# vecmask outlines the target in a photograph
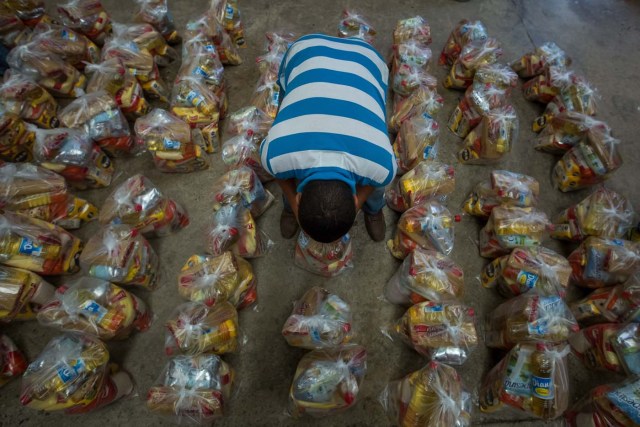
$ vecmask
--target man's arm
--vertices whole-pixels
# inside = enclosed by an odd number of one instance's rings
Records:
[[[358,185],[357,187],[356,185],[356,197],[357,199],[356,204],[357,210],[361,210],[362,206],[366,201],[375,188],[372,186],[362,186]]]
[[[296,184],[295,179],[285,179],[287,180],[276,179],[276,181],[282,190],[283,194],[286,198],[287,202],[288,201],[295,216],[297,219],[298,213],[298,204],[297,199]]]

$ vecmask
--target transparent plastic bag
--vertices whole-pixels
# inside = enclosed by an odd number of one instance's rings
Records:
[[[464,389],[461,376],[454,368],[442,363],[431,361],[420,370],[412,372],[401,379],[389,382],[380,396],[380,401],[391,421],[402,427],[442,426],[455,427],[466,427],[471,425],[471,395]]]
[[[40,50],[37,43],[31,42],[16,47],[9,52],[6,59],[11,69],[18,73],[22,73],[27,76],[35,80],[36,82],[56,96],[74,98],[84,94],[84,87],[86,83],[86,77],[74,67],[66,62],[56,54]]]
[[[338,27],[338,36],[342,38],[359,38],[370,44],[373,42],[377,33],[375,29],[371,26],[366,18],[352,10],[344,9]]]
[[[453,249],[454,237],[454,231],[453,226],[454,218],[446,207],[436,201],[429,201],[411,208],[404,212],[399,219],[393,240],[387,241],[387,246],[393,256],[402,260],[418,247],[436,250],[445,255],[449,255]]]
[[[238,6],[238,0],[211,0],[211,5],[209,13],[213,13],[224,28],[231,38],[231,40],[236,47],[246,48],[244,36],[244,26]]]
[[[137,138],[143,141],[147,149],[152,155],[154,163],[160,171],[170,173],[188,173],[208,169],[210,164],[209,159],[206,155],[206,144],[200,129],[192,129],[186,122],[162,109],[157,108],[137,120],[134,127]]]
[[[248,167],[254,172],[262,183],[270,182],[275,178],[266,171],[262,165],[262,161],[260,155],[259,147],[250,137],[246,134],[238,135],[228,140],[223,144],[221,153],[223,162],[229,170],[238,169]]]
[[[226,118],[225,125],[225,134],[231,136],[245,136],[251,140],[256,145],[260,144],[267,135],[273,123],[273,119],[264,112],[254,106],[249,106],[240,109],[231,114]]]
[[[433,160],[436,156],[439,132],[439,127],[437,122],[427,113],[414,116],[402,123],[400,130],[393,144],[394,153],[398,164],[398,174],[403,174],[414,168],[423,160],[429,159]]]
[[[187,302],[178,306],[173,314],[165,324],[165,353],[170,356],[179,353],[193,355],[204,353],[225,354],[237,351],[240,343],[240,333],[236,308],[230,302],[219,302],[211,307],[201,303],[193,302]]]
[[[590,116],[574,111],[564,111],[552,118],[541,132],[537,139],[536,149],[554,154],[558,154],[562,155],[573,147],[586,139],[589,132],[597,132],[610,133],[610,129],[607,124],[595,119]]]
[[[195,356],[178,356],[171,358],[160,376],[152,387],[147,391],[146,404],[147,408],[152,412],[175,417],[176,423],[211,425],[215,419],[222,417],[225,403],[231,396],[231,389],[234,378],[234,372],[231,367],[218,356],[208,354]]]
[[[426,113],[433,118],[444,104],[444,99],[438,94],[436,90],[427,85],[426,82],[421,82],[421,85],[415,88],[411,94],[407,97],[396,95],[394,99],[394,108],[393,113],[388,121],[389,130],[394,133],[398,132],[403,122],[415,116],[421,115]]]
[[[586,114],[592,116],[596,114],[597,108],[596,100],[598,97],[596,90],[584,79],[571,73],[559,74],[568,78],[559,80],[557,93],[548,103],[543,114],[534,121],[532,128],[535,132],[540,132],[553,117],[565,111],[574,111]]]
[[[121,184],[105,201],[100,214],[99,220],[101,224],[127,224],[148,237],[158,237],[178,231],[189,224],[189,216],[186,210],[172,199],[167,198],[149,179],[140,174],[136,174]]]
[[[406,42],[410,40],[425,44],[429,44],[432,42],[431,35],[431,30],[427,21],[422,16],[415,16],[415,17],[404,19],[397,21],[393,34],[393,44],[398,44]]]
[[[37,45],[39,50],[49,52],[57,55],[62,59],[80,70],[84,69],[86,63],[98,63],[100,60],[100,48],[85,36],[74,31],[67,27],[62,26],[50,23],[39,23],[34,30],[34,35],[31,41]]]
[[[73,333],[66,333],[51,340],[36,359],[29,365],[23,377],[20,398],[21,404],[35,410],[54,411],[64,410],[66,414],[77,414],[89,412],[112,403],[121,398],[132,393],[134,385],[131,377],[127,372],[114,370],[115,366],[109,364],[109,353],[106,345],[96,337],[87,334]]]
[[[46,14],[44,1],[40,0],[7,0],[4,6],[14,11],[20,20],[21,20],[28,26],[32,28],[41,22],[46,23],[51,22],[52,18]]]
[[[316,286],[310,289],[295,303],[292,313],[287,319],[282,330],[282,335],[290,346],[311,349],[334,348],[349,343],[353,337],[351,307],[337,295],[331,293],[325,289]]]
[[[238,169],[233,169],[228,171],[215,181],[212,189],[213,199],[213,207],[214,211],[219,209],[225,205],[230,205],[239,204],[246,208],[250,211],[253,218],[258,218],[270,207],[274,200],[274,197],[269,190],[265,189],[258,177],[252,169],[247,167],[242,167]]]
[[[182,40],[175,26],[172,13],[169,9],[167,0],[135,0],[138,8],[134,13],[133,18],[135,22],[144,22],[152,25],[160,32],[167,42],[172,45],[179,44]]]
[[[217,95],[205,84],[203,79],[191,76],[179,78],[175,83],[172,92],[170,106],[170,111],[176,116],[188,123],[191,128],[197,128],[201,130],[205,143],[205,152],[210,153],[216,152],[219,145],[219,121],[222,117],[221,102]]]
[[[66,229],[76,229],[86,222],[89,222],[97,218],[98,210],[94,205],[83,199],[78,198],[70,194],[65,181],[63,177],[49,170],[28,163],[6,163],[0,166],[0,208],[17,212],[27,216],[55,224]]]
[[[448,257],[438,252],[417,247],[405,258],[402,264],[384,287],[384,295],[389,302],[401,305],[411,305],[426,301],[441,302],[451,302],[463,297],[464,289],[464,274],[462,268],[456,264]]]
[[[606,132],[594,131],[588,133],[587,139],[570,149],[556,164],[553,171],[553,178],[554,184],[561,192],[573,191],[603,182],[609,178],[611,174],[622,166],[623,160],[618,148],[620,141]]]
[[[612,239],[625,237],[634,224],[635,213],[628,199],[621,195],[605,187],[600,187],[585,199],[563,211],[554,218],[554,225],[551,237],[563,240],[580,241],[589,236]]]
[[[531,207],[537,204],[539,193],[539,184],[537,180],[529,176],[505,170],[492,170],[490,180],[478,183],[463,203],[463,208],[465,212],[471,215],[485,218],[489,217],[494,207],[502,205],[522,207]]]
[[[450,194],[455,190],[455,171],[453,167],[434,160],[422,160],[413,168],[399,178],[386,189],[385,194],[385,198],[388,206],[392,209],[399,212],[403,212],[410,208],[417,206],[424,202]]]
[[[140,24],[114,24],[113,25],[114,38],[121,38],[133,41],[140,50],[146,51],[152,55],[155,63],[159,66],[164,67],[169,65],[173,62],[177,60],[179,56],[177,52],[173,47],[169,46],[165,39],[152,25],[144,23]]]
[[[512,146],[516,143],[519,130],[519,121],[515,110],[510,104],[506,105],[490,111],[486,114],[482,116],[480,123],[472,130],[468,133],[464,141],[465,148],[459,151],[458,156],[458,160],[464,164],[484,164],[493,163],[501,159],[511,151]]]
[[[470,21],[466,19],[462,19],[454,28],[450,34],[441,53],[439,61],[440,65],[452,65],[457,60],[461,53],[463,47],[470,42],[476,40],[484,40],[488,38],[487,30],[486,29],[481,21]]]
[[[0,160],[12,162],[26,162],[33,161],[33,144],[35,140],[35,133],[27,128],[27,124],[15,114],[5,112],[0,104]]]
[[[472,84],[476,72],[481,66],[495,63],[502,54],[502,49],[499,42],[493,38],[487,38],[483,39],[477,39],[470,42],[463,46],[459,56],[453,64],[447,76],[443,82],[444,88],[464,90]]]
[[[111,20],[110,16],[104,8],[99,0],[70,0],[66,3],[57,5],[57,9],[64,24],[88,37],[99,46],[103,45],[107,37],[111,32]]]
[[[569,337],[569,341],[574,355],[580,360],[590,372],[597,371],[609,371],[619,373],[623,373],[623,369],[620,361],[613,347],[613,340],[621,327],[619,324],[606,323],[590,326],[582,329]]]
[[[637,376],[613,385],[601,385],[594,388],[583,398],[574,404],[566,414],[566,425],[573,427],[591,426],[632,427],[640,424],[640,412],[637,408],[640,404],[640,380]]]
[[[391,338],[399,338],[417,352],[433,360],[454,365],[460,365],[465,362],[478,343],[478,336],[475,324],[475,314],[472,308],[455,303],[438,303],[428,301],[412,305],[401,318],[386,327],[383,332]]]
[[[640,267],[640,243],[617,239],[604,239],[590,236],[582,242],[578,248],[571,253],[568,259],[572,267],[572,282],[579,286],[591,288],[600,288],[622,283],[629,279]]]
[[[183,298],[195,302],[200,302],[210,306],[227,301],[234,305],[239,310],[254,304],[257,299],[257,279],[249,262],[229,250],[217,256],[203,255],[193,255],[188,259],[178,275],[178,292]]]
[[[624,283],[615,286],[598,289],[583,298],[573,302],[570,305],[572,312],[578,321],[582,324],[590,324],[610,322],[620,323],[633,322],[640,323],[640,277],[636,275],[632,277]]]
[[[147,240],[135,229],[125,224],[110,224],[103,227],[88,240],[80,257],[80,265],[87,275],[118,284],[154,290],[159,286],[159,258]]]
[[[80,130],[64,128],[48,129],[40,129],[28,124],[28,129],[36,135],[33,150],[34,160],[41,166],[62,175],[71,186],[77,189],[102,188],[109,186],[115,172],[114,165],[110,158],[94,143],[89,135]]]
[[[56,289],[40,277],[34,273],[22,269],[0,266],[0,323],[9,323],[14,321],[35,319],[36,314],[42,305],[50,300]],[[0,369],[0,384],[2,381],[2,369]]]
[[[150,106],[144,95],[142,87],[134,75],[129,72],[120,58],[116,57],[106,60],[99,64],[87,64],[84,71],[90,75],[87,85],[87,93],[92,93],[104,90],[113,96],[121,110],[129,120],[134,120],[148,113]]]
[[[49,92],[30,78],[18,73],[12,73],[0,86],[0,104],[5,111],[16,115],[26,122],[32,123],[44,128],[53,128],[58,126],[59,122],[57,115],[58,105],[55,99],[49,93]]]
[[[533,77],[542,73],[548,66],[565,67],[571,65],[571,60],[562,49],[561,49],[553,42],[547,42],[537,47],[533,52],[525,54],[519,59],[512,62],[511,67],[520,77],[525,79]]]
[[[210,10],[199,19],[189,21],[186,25],[185,40],[191,39],[201,33],[207,40],[211,44],[215,47],[221,62],[226,65],[238,65],[242,63],[242,60],[235,45],[233,43],[230,36],[226,33],[222,25],[213,12]]]
[[[392,90],[397,94],[404,96],[410,95],[415,89],[421,85],[425,85],[429,87],[435,88],[437,84],[437,80],[427,72],[432,54],[431,49],[426,46],[414,41],[410,41],[399,45],[394,45],[390,82]]]
[[[619,361],[625,373],[629,376],[637,376],[640,372],[640,325],[637,323],[632,323],[621,327],[611,339],[611,343],[617,355]]]
[[[353,259],[352,240],[350,234],[348,233],[338,240],[331,243],[323,243],[315,241],[301,230],[295,247],[294,264],[303,269],[325,277],[335,277],[353,268]]]
[[[488,413],[497,412],[505,408],[510,408],[548,421],[563,415],[569,404],[569,377],[567,357],[570,351],[567,344],[552,345],[547,343],[535,342],[519,344],[513,347],[509,352],[483,379],[479,391],[479,405],[481,412]]]
[[[528,343],[539,341],[543,341],[551,343],[560,343],[567,340],[572,332],[577,332],[579,329],[577,321],[563,299],[558,296],[543,296],[527,293],[511,299],[498,306],[486,317],[485,326],[485,343],[488,347],[508,350],[517,344]]]
[[[55,225],[12,212],[6,211],[0,215],[0,263],[12,267],[21,268],[44,275],[56,275],[76,273],[79,269],[78,260],[83,245],[81,241],[70,233]]]
[[[142,148],[136,145],[135,141],[131,134],[127,120],[113,97],[105,91],[99,91],[81,96],[62,109],[59,114],[61,124],[66,127],[80,129],[96,142],[101,149],[113,157],[117,157],[129,154],[134,154]]]
[[[115,285],[99,279],[82,277],[64,284],[56,289],[55,296],[40,309],[37,315],[38,320],[41,325],[55,328],[64,331],[74,331],[94,335],[103,340],[121,340],[127,338],[135,330],[140,332],[148,330],[151,325],[152,315],[144,302],[129,292]]]
[[[404,64],[394,70],[394,72],[391,77],[391,87],[394,93],[404,97],[410,96],[414,91],[421,87],[426,87],[432,90],[435,90],[437,85],[437,81],[436,77],[421,69]]]
[[[576,76],[574,72],[563,67],[550,66],[543,69],[542,73],[531,79],[523,83],[522,88],[524,98],[529,101],[541,103],[546,105],[551,102],[560,92],[561,88],[567,85],[572,81],[583,81],[581,77]]]
[[[547,234],[550,223],[545,213],[533,207],[522,208],[502,205],[494,207],[487,223],[480,231],[479,240],[480,256],[487,258],[493,258],[508,254],[512,248],[538,246]]]
[[[194,36],[183,43],[182,64],[176,77],[176,82],[186,77],[194,77],[203,79],[206,84],[218,99],[219,108],[222,113],[226,113],[226,106],[227,98],[225,92],[224,68],[221,62],[214,44],[203,33],[199,33]]]
[[[572,269],[567,259],[553,251],[542,246],[534,247],[514,248],[510,254],[495,259],[484,267],[481,274],[482,285],[486,288],[491,288],[495,287],[502,296],[509,298],[530,292],[538,295],[547,296],[557,295],[564,297],[569,284]]]
[[[294,33],[285,31],[275,32],[270,31],[265,33],[265,38],[268,40],[265,47],[265,51],[270,52],[280,52],[284,54],[292,44],[296,41],[297,37]]]
[[[14,12],[3,3],[0,7],[0,43],[1,43],[8,48],[13,48],[28,41],[31,38],[32,32]]]
[[[269,253],[274,244],[267,234],[262,231],[257,229],[257,226],[250,211],[240,205],[224,205],[213,214],[213,221],[207,232],[207,248],[208,252],[214,255],[219,255],[228,250],[244,258],[255,258],[264,256]]]
[[[276,117],[280,103],[280,87],[275,76],[272,76],[267,74],[261,76],[260,80],[259,80],[250,103],[253,106],[261,110],[273,119]]]
[[[304,355],[298,364],[291,386],[289,394],[289,413],[295,418],[307,415],[314,417],[322,417],[343,411],[355,405],[367,367],[367,352],[364,347],[356,344],[349,344],[339,348],[318,350],[314,350]]]
[[[25,357],[18,347],[13,342],[7,335],[0,334],[0,388],[13,379],[22,375],[27,368],[27,362]]]

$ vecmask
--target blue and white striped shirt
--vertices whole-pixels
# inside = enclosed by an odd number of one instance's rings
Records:
[[[367,43],[358,39],[343,39],[316,34],[302,37],[291,46],[285,55],[280,67],[278,83],[281,89],[281,102],[279,112],[267,137],[261,146],[261,157],[264,168],[272,175],[279,179],[298,179],[298,193],[311,180],[341,180],[350,185],[355,193],[355,185],[386,186],[396,174],[396,162],[387,132],[386,117],[386,95],[388,83],[388,69],[382,57]]]

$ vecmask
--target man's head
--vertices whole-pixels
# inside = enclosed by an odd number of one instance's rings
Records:
[[[298,219],[301,227],[313,240],[324,243],[330,243],[336,241],[347,233],[353,225],[357,211],[353,192],[350,186],[341,180],[315,180],[307,183],[299,194]]]

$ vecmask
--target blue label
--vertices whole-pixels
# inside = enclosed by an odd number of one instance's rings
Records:
[[[523,270],[518,273],[517,278],[517,282],[522,285],[523,285],[527,288],[530,289],[534,287],[538,280],[538,275]]]
[[[443,310],[443,305],[441,304],[436,304],[432,305],[425,305],[424,308],[424,312],[442,312]]]
[[[429,158],[429,156],[431,152],[433,147],[431,146],[426,146],[423,152],[423,158],[425,159]]]
[[[553,383],[551,378],[545,378],[532,375],[531,378],[532,395],[538,398],[545,400],[550,400],[554,398],[554,394]]]
[[[65,384],[75,379],[84,369],[84,362],[80,359],[76,361],[75,366],[71,366],[63,362],[57,369],[57,373],[59,377]]]
[[[172,140],[168,138],[164,137],[166,138],[163,138],[163,143],[164,149],[171,150],[176,150],[180,149],[180,145],[181,145],[179,141]]]
[[[26,237],[23,237],[19,249],[19,253],[29,255],[40,255],[42,252],[42,247],[37,244],[32,240]]]
[[[192,75],[198,75],[204,77],[208,77],[208,75],[201,67],[197,67],[192,71]]]
[[[233,19],[234,14],[234,10],[232,6],[228,5],[227,4],[225,11],[226,12],[225,19],[231,20],[232,19]]]
[[[607,393],[607,398],[631,419],[636,424],[640,424],[640,379],[611,392]]]

